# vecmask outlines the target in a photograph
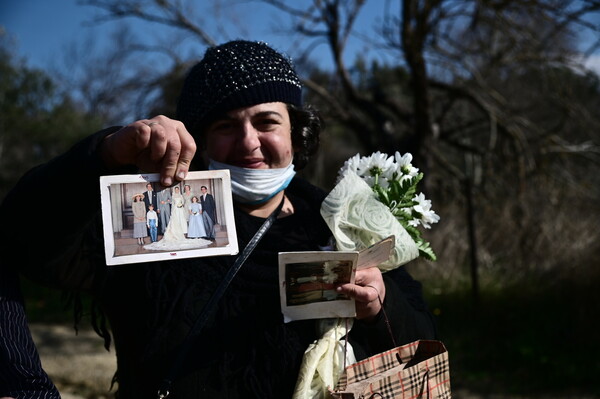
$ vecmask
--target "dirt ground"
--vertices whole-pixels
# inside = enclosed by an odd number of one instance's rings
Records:
[[[52,379],[59,390],[63,399],[103,399],[112,398],[114,393],[110,391],[111,381],[116,368],[116,359],[114,353],[106,351],[103,346],[103,341],[92,329],[80,329],[77,335],[72,327],[61,325],[33,324],[30,327],[34,341],[38,347],[43,367]]]
[[[81,329],[77,335],[72,327],[63,325],[31,324],[30,327],[34,341],[38,347],[43,366],[58,388],[63,399],[104,399],[113,398],[115,392],[110,390],[111,381],[116,367],[116,360],[113,352],[109,352],[104,349],[102,340],[92,329]],[[462,390],[453,390],[452,397],[456,399],[531,399],[526,396],[512,396],[499,394],[489,395],[480,395],[460,389]],[[594,399],[591,395],[589,398],[580,397],[577,399]],[[558,399],[561,397],[557,396],[551,399]]]

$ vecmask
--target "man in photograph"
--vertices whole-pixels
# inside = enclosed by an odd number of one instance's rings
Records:
[[[157,211],[159,218],[159,231],[163,236],[165,232],[170,220],[171,212],[171,204],[172,200],[170,188],[165,187],[157,193],[157,198],[158,206]]]
[[[144,200],[147,212],[149,210],[149,206],[151,203],[154,207],[154,209],[158,209],[157,199],[157,195],[156,191],[154,191],[151,183],[146,184],[147,191],[143,193],[144,195]]]
[[[156,191],[153,190],[153,187],[151,183],[147,183],[146,187],[147,191],[143,193],[144,197],[145,209],[147,213],[149,210],[150,205],[153,205],[154,210],[158,209],[157,199],[157,195]],[[150,229],[147,229],[147,232],[149,236],[150,234]]]
[[[215,230],[214,226],[217,222],[216,217],[216,204],[214,198],[208,191],[206,186],[201,186],[201,193],[200,200],[203,212],[203,218],[205,227],[207,234],[207,238],[214,240],[215,238]]]
[[[213,196],[208,191],[206,186],[201,186],[201,203],[203,211],[207,213],[210,217],[214,225],[217,223],[216,214],[216,204]]]

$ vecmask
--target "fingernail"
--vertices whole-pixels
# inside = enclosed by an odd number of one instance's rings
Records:
[[[177,173],[177,175],[180,180],[183,180],[185,177],[185,172],[181,171]]]
[[[163,180],[163,185],[167,186],[171,186],[172,182],[172,179],[169,177],[165,177]]]

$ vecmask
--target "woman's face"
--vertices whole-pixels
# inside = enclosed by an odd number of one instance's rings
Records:
[[[222,118],[217,120],[209,126],[206,133],[208,157],[219,162],[240,167],[258,169],[286,168],[290,163],[293,156],[293,151],[291,137],[291,124],[286,105],[280,102],[265,103],[238,109],[229,112]]]

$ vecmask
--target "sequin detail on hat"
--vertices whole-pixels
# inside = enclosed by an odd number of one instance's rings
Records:
[[[290,60],[262,42],[233,41],[207,49],[203,59],[193,67],[185,81],[178,105],[178,117],[190,131],[209,117],[238,108],[269,102],[280,102],[301,105],[301,92],[302,86]]]

